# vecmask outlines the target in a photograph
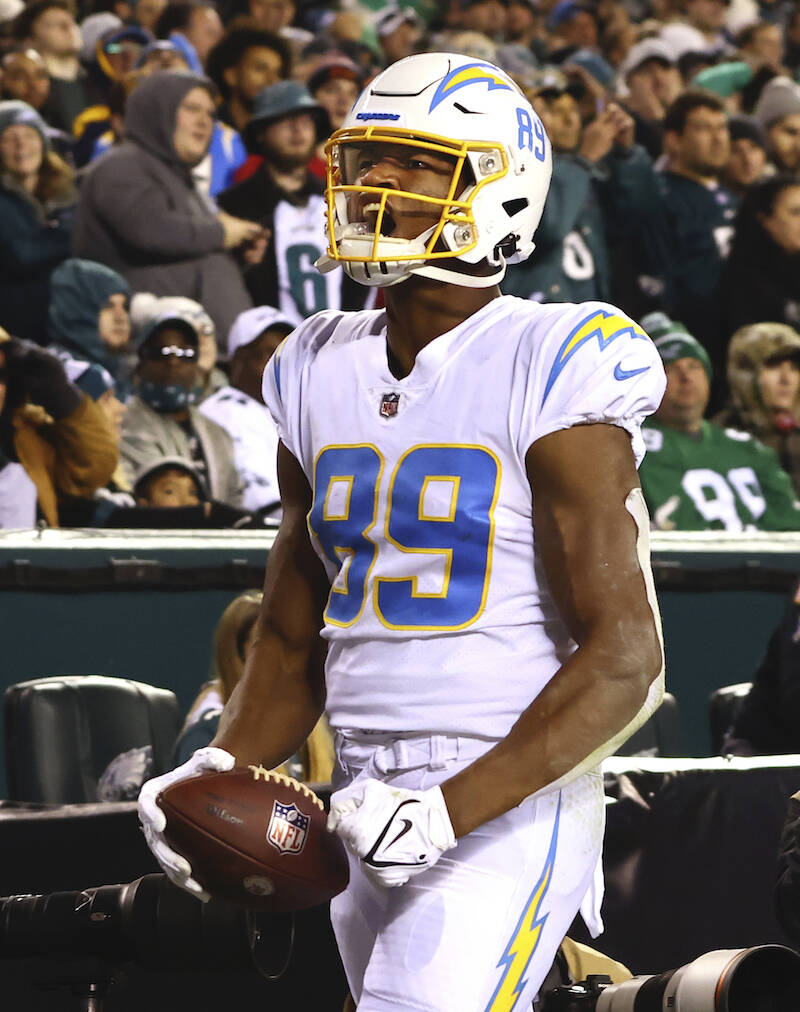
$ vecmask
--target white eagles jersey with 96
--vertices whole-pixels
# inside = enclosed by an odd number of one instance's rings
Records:
[[[394,732],[431,732],[501,739],[575,647],[552,601],[537,550],[524,455],[545,434],[579,424],[600,422],[621,426],[630,433],[637,466],[645,452],[639,424],[659,406],[666,382],[660,358],[643,329],[605,303],[541,305],[504,295],[422,349],[409,376],[397,380],[388,368],[385,311],[323,312],[305,321],[284,341],[265,370],[263,392],[284,443],[299,462],[314,492],[308,530],[332,582],[322,634],[329,642],[326,670],[328,716],[333,727]]]

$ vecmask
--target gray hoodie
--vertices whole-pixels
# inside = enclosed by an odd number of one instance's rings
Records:
[[[146,78],[128,98],[125,121],[125,139],[89,167],[82,186],[73,235],[74,255],[104,263],[124,276],[134,292],[148,291],[158,295],[182,295],[200,302],[214,321],[218,334],[226,334],[237,315],[252,305],[234,258],[223,249],[223,231],[208,200],[194,188],[190,166],[180,161],[174,147],[173,138],[178,107],[190,90],[199,87],[213,90],[207,78],[185,72],[163,71]]]

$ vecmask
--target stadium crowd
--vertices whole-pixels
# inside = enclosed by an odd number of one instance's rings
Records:
[[[274,461],[277,436],[260,393],[260,374],[285,334],[317,310],[380,307],[380,290],[359,287],[341,271],[319,274],[313,264],[325,249],[325,140],[341,124],[359,91],[381,68],[416,51],[447,50],[494,62],[512,75],[540,115],[554,146],[553,182],[531,260],[508,268],[502,292],[540,302],[610,301],[655,339],[669,378],[664,403],[646,426],[648,455],[641,476],[654,527],[666,530],[800,530],[800,173],[800,1],[756,0],[416,0],[405,7],[372,0],[297,4],[289,0],[1,0],[0,25],[0,526],[254,527],[280,518]]]

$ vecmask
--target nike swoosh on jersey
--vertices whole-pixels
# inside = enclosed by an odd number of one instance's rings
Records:
[[[377,860],[375,856],[382,844],[384,839],[392,827],[400,810],[407,805],[420,803],[418,799],[408,799],[400,804],[392,814],[370,850],[363,858],[364,862],[375,868],[405,866],[418,866],[425,863],[424,860],[406,862]],[[410,820],[402,818],[404,825],[397,836],[392,840],[389,846],[395,843],[411,829],[412,824]]]
[[[647,366],[631,370],[627,370],[623,369],[620,363],[617,363],[614,369],[613,375],[616,380],[621,381],[626,380],[649,370],[651,366]]]

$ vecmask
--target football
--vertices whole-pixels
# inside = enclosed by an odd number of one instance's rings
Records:
[[[299,781],[256,765],[183,779],[161,791],[157,800],[166,817],[165,838],[169,845],[190,862],[193,876],[212,897],[223,899],[249,909],[280,911],[298,910],[324,903],[346,888],[349,877],[348,860],[343,843],[336,834],[327,832],[325,807],[316,794]]]

